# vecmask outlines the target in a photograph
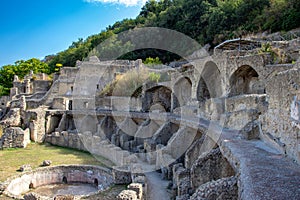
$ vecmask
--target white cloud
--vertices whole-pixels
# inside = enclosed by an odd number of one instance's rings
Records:
[[[84,0],[85,2],[92,3],[109,3],[118,4],[122,4],[126,6],[133,6],[140,5],[144,5],[147,0]]]

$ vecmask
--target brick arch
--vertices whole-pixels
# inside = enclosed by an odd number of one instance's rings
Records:
[[[190,78],[186,76],[178,78],[174,85],[173,90],[174,94],[173,99],[173,107],[174,109],[188,104],[188,103],[191,99],[192,95],[192,90],[193,84]]]
[[[248,65],[242,65],[233,72],[229,79],[230,88],[229,97],[234,96],[245,94],[261,94],[265,92],[264,90],[264,86],[259,82],[260,76],[259,74],[252,66]]]
[[[244,58],[234,59],[230,62],[228,62],[228,65],[226,70],[227,72],[227,77],[229,78],[242,66],[250,66],[256,71],[259,76],[259,77],[264,78],[269,74],[269,70],[267,70],[265,66],[265,62],[262,56],[258,55],[253,56]]]
[[[190,73],[178,73],[178,75],[173,82],[173,89],[174,87],[177,83],[183,79],[188,79],[188,80],[192,85],[193,86],[197,83],[195,83],[196,81],[194,75],[194,69],[190,71],[188,72]]]
[[[221,73],[216,63],[212,61],[207,61],[209,62],[206,62],[202,71],[200,75],[197,90],[197,99],[198,101],[202,101],[210,98],[214,98],[221,97],[222,95],[222,78]]]

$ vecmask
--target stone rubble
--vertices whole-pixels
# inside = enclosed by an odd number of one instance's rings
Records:
[[[19,169],[20,172],[28,172],[32,171],[32,167],[28,164],[26,165],[22,165]]]
[[[42,162],[42,166],[47,167],[45,166],[50,166],[52,163],[52,161],[50,160],[45,160]]]
[[[236,200],[238,195],[237,181],[237,177],[231,177],[227,178],[224,178],[209,182],[204,184],[197,188],[196,192],[188,199],[190,200],[220,200],[227,199]]]

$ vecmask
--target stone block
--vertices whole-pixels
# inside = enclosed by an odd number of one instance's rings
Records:
[[[30,142],[30,136],[29,129],[26,129],[25,131],[18,127],[9,127],[11,128],[6,128],[2,137],[1,138],[0,143],[0,147],[5,148],[26,148],[26,147]]]
[[[219,148],[212,150],[208,153],[201,155],[195,162],[191,168],[191,174],[190,172],[191,180],[191,188],[194,190],[201,185],[211,181],[219,179],[225,177],[233,176],[235,173],[229,162],[227,160],[222,154]]]
[[[115,185],[116,184],[121,184],[119,185],[126,184],[130,184],[132,181],[131,176],[131,172],[128,166],[123,166],[119,167],[114,167],[112,171],[112,173]]]
[[[50,166],[52,163],[52,161],[50,160],[44,160],[42,164],[42,166]]]
[[[138,200],[136,192],[132,190],[124,190],[117,196],[117,200]]]
[[[224,178],[209,182],[202,185],[198,187],[196,191],[190,198],[190,200],[210,200],[215,199],[219,200],[224,199],[228,199],[237,200],[238,198],[238,192],[237,181],[236,177],[231,177],[227,178]]]
[[[22,165],[19,169],[20,172],[25,172],[32,171],[32,167],[28,164],[26,165]]]
[[[128,186],[128,190],[132,190],[136,192],[137,196],[138,199],[141,200],[143,197],[143,188],[142,184],[138,183],[132,183]]]
[[[177,190],[178,196],[189,195],[190,189],[191,189],[190,185],[190,181],[189,177],[185,177],[185,178],[180,179],[178,183]]]

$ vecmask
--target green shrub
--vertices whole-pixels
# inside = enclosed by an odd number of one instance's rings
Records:
[[[162,64],[162,63],[158,57],[154,58],[149,57],[145,59],[147,60],[144,61],[144,64],[151,66],[152,65],[158,65]]]
[[[279,64],[288,63],[292,62],[291,58],[285,52],[278,48],[273,46],[269,43],[264,43],[266,44],[262,44],[262,46],[258,51],[259,54],[267,53],[270,54],[274,64]]]
[[[150,81],[158,83],[161,77],[161,74],[153,72],[152,71],[149,75],[149,79]]]

